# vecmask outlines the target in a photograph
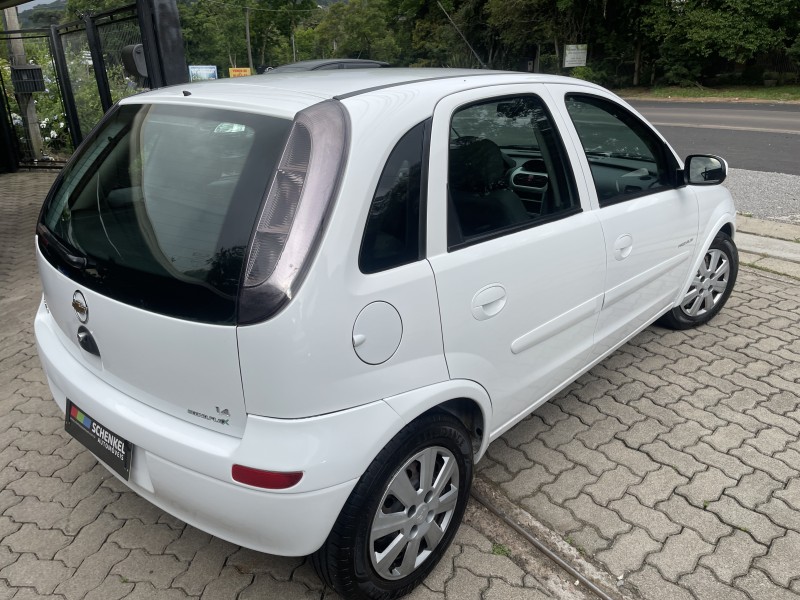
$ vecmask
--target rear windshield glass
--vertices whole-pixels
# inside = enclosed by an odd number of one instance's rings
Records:
[[[155,105],[126,105],[111,115],[67,168],[58,188],[52,193],[43,212],[40,245],[48,260],[82,285],[123,302],[166,315],[210,323],[235,324],[235,309],[245,251],[268,183],[272,175],[291,126],[291,120],[217,109]]]

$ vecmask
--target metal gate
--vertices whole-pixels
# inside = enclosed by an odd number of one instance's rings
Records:
[[[25,59],[0,70],[0,143],[10,148],[19,166],[61,165],[113,104],[125,97],[145,90],[188,80],[180,28],[175,0],[137,0],[135,4],[83,17],[79,20],[43,29],[0,32],[0,44],[12,39],[21,39]],[[128,58],[129,72],[122,61],[124,53]],[[141,72],[133,67],[143,64]],[[139,55],[132,63],[133,54]]]
[[[51,28],[51,41],[61,82],[68,82],[69,90],[74,103],[74,113],[70,125],[77,143],[98,123],[104,113],[118,100],[149,88],[149,82],[125,72],[122,60],[123,47],[141,45],[141,36],[135,4],[122,8],[87,16],[80,20]],[[68,99],[64,105],[69,112],[73,112]]]
[[[0,70],[0,106],[3,110],[0,119],[5,120],[6,141],[17,163],[28,165],[58,161],[72,152],[73,146],[64,118],[64,110],[50,44],[50,31],[45,28],[19,31],[0,32],[0,43],[6,44],[13,39],[12,64],[4,64]]]

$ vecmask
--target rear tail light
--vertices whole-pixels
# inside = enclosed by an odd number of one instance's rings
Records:
[[[237,482],[256,487],[267,489],[279,490],[289,488],[295,485],[303,478],[303,472],[272,472],[234,464],[232,467],[232,478]]]
[[[239,300],[238,322],[243,325],[262,321],[277,313],[294,295],[300,287],[321,240],[337,190],[348,146],[349,124],[346,112],[338,101],[328,100],[310,107],[297,114],[280,161],[264,201],[257,226],[249,247],[243,285]]]

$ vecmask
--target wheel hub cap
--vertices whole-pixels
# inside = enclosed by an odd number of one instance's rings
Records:
[[[414,455],[394,474],[385,491],[372,522],[369,543],[369,553],[373,567],[379,576],[392,581],[409,575],[424,563],[438,545],[451,525],[458,498],[459,486],[459,470],[455,457],[448,449],[441,447],[430,447]]]
[[[724,294],[729,282],[730,265],[726,255],[718,249],[710,249],[705,256],[691,284],[680,305],[681,310],[690,317],[698,317],[705,314],[716,306]]]

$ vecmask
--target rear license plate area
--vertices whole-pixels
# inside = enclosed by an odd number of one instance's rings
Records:
[[[128,481],[130,474],[130,468],[133,449],[132,444],[94,419],[70,400],[66,401],[65,430],[73,437],[124,479]]]

